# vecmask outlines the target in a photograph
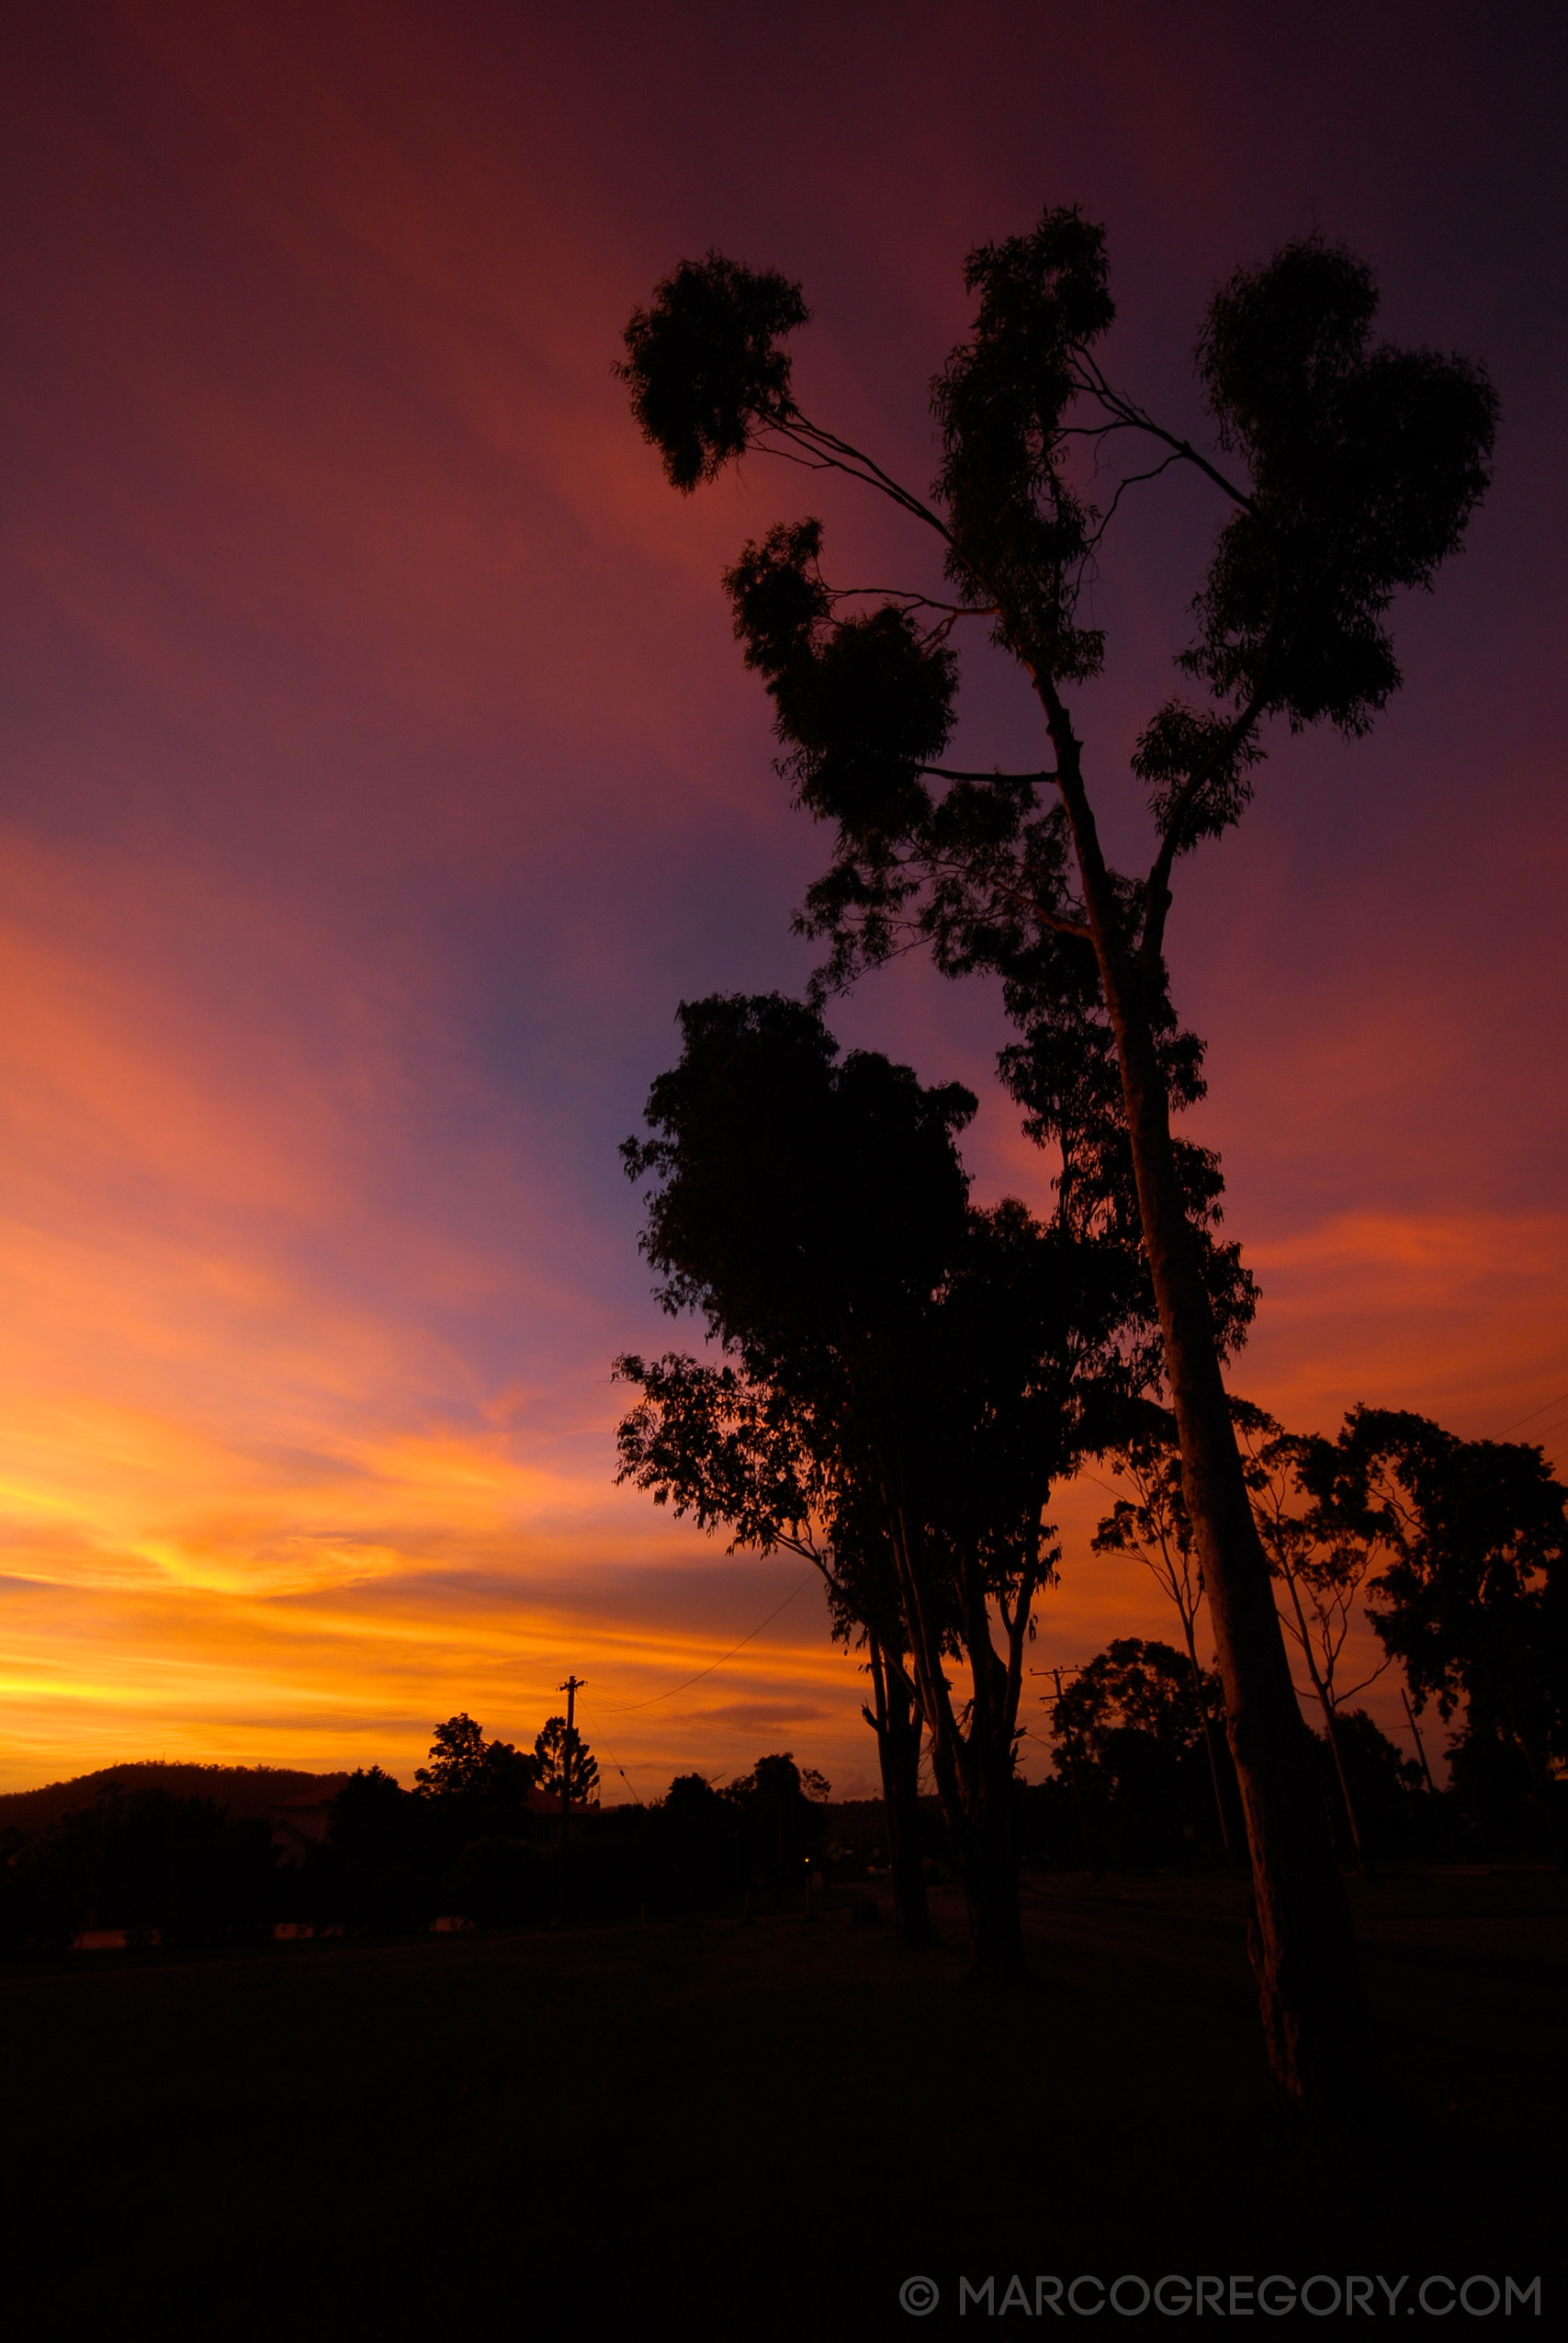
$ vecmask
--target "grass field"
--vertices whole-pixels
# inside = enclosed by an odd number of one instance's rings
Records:
[[[1059,2331],[1082,2320],[958,2309],[959,2280],[1021,2273],[1032,2305],[1035,2275],[1355,2273],[1544,2276],[1544,2334],[1561,2318],[1564,1916],[1560,1881],[1538,1874],[1399,1874],[1354,1888],[1390,2053],[1390,2112],[1375,2138],[1288,2143],[1272,2128],[1233,1881],[1047,1881],[1030,1891],[1036,1990],[998,1998],[965,1988],[958,1913],[939,1896],[942,1948],[910,1957],[886,1929],[852,1930],[845,1912],[524,1936],[282,1946],[262,1955],[85,1956],[0,1983],[6,2127],[6,2331],[17,2337],[384,2337],[448,2335],[749,2337]],[[899,2283],[917,2271],[936,2279],[942,2303],[922,2321],[899,2309]],[[1254,2319],[1253,2332],[1337,2332],[1343,2318]],[[1214,2333],[1209,2316],[1145,2316],[1157,2333]]]

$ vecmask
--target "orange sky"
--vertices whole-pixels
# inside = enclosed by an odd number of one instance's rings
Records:
[[[1152,401],[1190,420],[1190,325],[1216,275],[1304,227],[1344,235],[1380,265],[1391,331],[1486,354],[1506,406],[1498,482],[1465,556],[1400,624],[1407,691],[1368,743],[1280,743],[1247,826],[1192,873],[1172,926],[1179,1001],[1210,1044],[1209,1138],[1266,1301],[1237,1387],[1305,1426],[1363,1398],[1427,1409],[1469,1434],[1534,1421],[1568,1464],[1568,1216],[1564,1205],[1562,378],[1561,193],[1545,9],[1517,10],[1506,55],[1478,7],[1319,11],[1298,36],[1241,6],[806,8],[784,35],[714,7],[135,1],[9,15],[3,33],[7,311],[0,773],[1,1787],[141,1755],[412,1768],[453,1708],[529,1739],[575,1668],[609,1785],[657,1794],[675,1770],[730,1772],[783,1746],[852,1791],[874,1771],[854,1676],[808,1587],[731,1660],[683,1692],[800,1582],[794,1564],[730,1558],[613,1487],[614,1353],[662,1341],[614,1149],[671,1051],[681,996],[804,980],[788,918],[820,850],[772,777],[764,702],[736,660],[716,578],[743,536],[799,507],[798,484],[757,469],[686,504],[670,496],[607,372],[626,312],[677,255],[716,243],[804,276],[818,311],[799,361],[812,397],[919,480],[931,461],[920,387],[962,324],[962,251],[1073,198],[1108,220],[1124,317],[1116,362]],[[1113,657],[1083,719],[1113,836],[1131,847],[1141,819],[1118,762],[1165,682],[1207,515],[1175,503],[1137,524],[1100,590]],[[1003,1033],[993,995],[901,968],[843,1004],[840,1033],[984,1086]],[[1066,1568],[1043,1615],[1040,1664],[1167,1624],[1142,1584],[1084,1550],[1101,1490],[1064,1491]],[[992,1091],[972,1139],[978,1194],[1044,1196],[1044,1168]],[[963,702],[972,758],[1033,756],[1022,695],[982,664]],[[836,541],[883,562],[900,550],[883,515],[831,505]]]

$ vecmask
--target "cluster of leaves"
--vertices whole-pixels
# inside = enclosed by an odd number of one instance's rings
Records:
[[[652,306],[636,311],[626,332],[626,360],[616,370],[629,387],[635,413],[646,435],[662,452],[667,476],[675,488],[688,493],[745,451],[759,424],[781,420],[790,412],[790,364],[779,340],[808,321],[800,289],[775,272],[750,270],[712,251],[701,264],[683,263],[657,289]]]
[[[1073,209],[1049,209],[1032,232],[974,249],[964,263],[964,289],[979,296],[972,337],[954,349],[931,388],[943,458],[933,492],[948,515],[947,576],[968,605],[995,615],[994,640],[1058,680],[1084,681],[1100,671],[1104,635],[1077,624],[1077,590],[1097,515],[1067,478],[1068,412],[1083,388],[1085,362],[1114,319],[1103,232]]]
[[[821,524],[812,517],[772,529],[761,543],[750,543],[724,580],[747,665],[762,674],[775,710],[775,731],[785,751],[779,768],[792,781],[797,803],[872,851],[880,839],[907,835],[931,817],[932,797],[922,776],[945,747],[953,727],[957,660],[945,644],[923,634],[911,609],[889,600],[870,613],[834,619],[834,599],[820,575]]]
[[[1379,295],[1371,269],[1351,255],[1315,237],[1289,243],[1264,269],[1239,270],[1213,297],[1198,345],[1198,371],[1222,449],[1244,457],[1251,484],[1246,503],[1223,527],[1196,608],[1201,631],[1181,663],[1221,701],[1283,715],[1295,730],[1325,719],[1348,734],[1363,733],[1402,680],[1384,618],[1397,589],[1428,588],[1438,566],[1459,549],[1469,518],[1486,489],[1498,402],[1482,369],[1459,356],[1371,344]]]
[[[1194,1673],[1186,1656],[1164,1642],[1119,1638],[1079,1670],[1051,1704],[1051,1731],[1067,1770],[1090,1768],[1115,1788],[1130,1764],[1139,1763],[1149,1745],[1177,1760],[1201,1751],[1203,1710],[1213,1719],[1224,1712],[1219,1679],[1208,1670]]]

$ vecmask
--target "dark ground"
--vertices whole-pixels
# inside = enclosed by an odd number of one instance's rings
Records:
[[[1082,2331],[1081,2318],[958,2312],[959,2281],[1043,2274],[1410,2274],[1398,2313],[1427,2272],[1544,2278],[1537,2335],[1562,2331],[1568,1909],[1553,1873],[1398,1873],[1352,1885],[1388,2047],[1390,2110],[1374,2136],[1288,2144],[1272,2127],[1243,1941],[1242,1888],[1224,1877],[1047,1878],[1027,1891],[1037,1989],[999,1998],[965,1988],[959,1910],[939,1892],[942,1950],[915,1957],[841,1911],[561,1933],[288,1945],[249,1956],[81,1955],[0,1981],[6,2332],[29,2337],[363,2338],[449,2336],[787,2337]],[[1103,2331],[1214,2334],[1207,2318],[1102,2315]],[[1254,2335],[1343,2332],[1335,2314],[1240,2320]],[[898,2308],[899,2283],[916,2272],[937,2280],[941,2306],[919,2321]]]

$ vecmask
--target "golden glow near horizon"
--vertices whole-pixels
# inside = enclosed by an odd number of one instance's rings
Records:
[[[0,1095],[9,1206],[0,1230],[6,1341],[0,1361],[0,1511],[7,1570],[0,1786],[16,1787],[125,1757],[169,1755],[326,1767],[378,1760],[409,1775],[437,1718],[463,1706],[504,1736],[532,1738],[568,1666],[586,1677],[609,1791],[658,1794],[675,1771],[737,1771],[768,1746],[794,1746],[848,1787],[870,1785],[874,1765],[853,1660],[829,1644],[820,1599],[810,1587],[757,1639],[684,1694],[670,1691],[724,1656],[802,1576],[789,1557],[730,1559],[611,1482],[616,1397],[604,1367],[618,1330],[602,1303],[586,1302],[576,1328],[570,1287],[518,1257],[423,1228],[381,1190],[374,1163],[383,1109],[364,1080],[347,1103],[289,1052],[237,1050],[216,1080],[217,1035],[146,974],[130,1014],[113,929],[94,954],[31,933],[15,900],[2,939],[16,1009],[0,1037]],[[1491,1431],[1540,1398],[1568,1292],[1568,1217],[1344,1212],[1249,1246],[1268,1302],[1236,1382],[1293,1421],[1327,1425],[1354,1397],[1398,1399],[1462,1422],[1474,1391],[1494,1393]],[[1087,1537],[1110,1495],[1092,1477],[1061,1495],[1067,1564],[1042,1613],[1039,1660],[1084,1658],[1114,1633],[1171,1630],[1136,1568],[1089,1558]],[[431,1319],[479,1294],[541,1329],[559,1380],[522,1373],[491,1389]],[[1004,1126],[989,1172],[1009,1183],[1029,1168]],[[366,1255],[397,1262],[389,1285],[344,1274]],[[547,1181],[530,1225],[550,1245],[552,1193]]]

